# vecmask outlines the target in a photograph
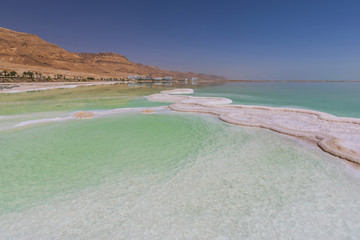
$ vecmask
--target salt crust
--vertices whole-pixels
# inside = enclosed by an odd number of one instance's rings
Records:
[[[17,87],[13,89],[10,89],[0,90],[0,93],[14,93],[29,92],[40,91],[56,89],[75,88],[85,86],[107,85],[111,85],[118,84],[118,82],[95,82],[93,83],[86,83],[68,84],[62,83],[64,84],[58,83],[45,83],[25,84],[20,84],[20,87]]]
[[[195,97],[179,95],[174,96],[167,94],[155,94],[146,97],[149,101],[168,102],[175,102],[168,107],[174,111],[185,112],[205,113],[216,115],[219,119],[228,123],[245,126],[266,128],[270,130],[302,139],[315,144],[324,151],[333,155],[354,163],[360,164],[360,119],[353,118],[337,117],[327,113],[310,110],[287,108],[281,108],[258,106],[234,105],[226,105],[232,102],[230,99],[214,97]]]
[[[190,94],[194,93],[193,89],[185,88],[181,88],[179,89],[165,90],[160,92],[160,93],[165,94]]]
[[[168,107],[166,106],[160,106],[158,107],[154,107],[132,108],[123,108],[107,110],[97,111],[81,111],[72,113],[70,116],[50,118],[44,119],[37,119],[33,120],[23,121],[15,125],[14,127],[24,127],[26,126],[39,124],[55,122],[59,122],[78,119],[82,119],[95,118],[104,116],[109,115],[125,113],[136,113],[153,114],[159,112],[163,112],[168,110],[170,111]]]

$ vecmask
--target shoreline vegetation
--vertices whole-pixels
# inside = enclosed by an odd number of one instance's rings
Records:
[[[159,78],[189,79],[196,78],[206,80],[215,80],[226,79],[221,76],[190,72],[182,72],[162,69],[154,66],[133,62],[123,55],[109,52],[89,53],[70,52],[54,44],[48,42],[33,34],[18,32],[0,27],[0,37],[1,41],[0,48],[0,75],[7,77],[5,81],[57,81],[61,80],[78,81],[96,80],[103,81],[120,81],[132,78],[148,78],[146,77]],[[16,77],[21,79],[13,79]]]
[[[230,80],[226,79],[218,80],[198,80],[198,78],[192,79],[184,78],[180,79],[172,78],[168,79],[167,77],[161,78],[154,78],[150,75],[151,76],[142,76],[134,77],[134,76],[114,78],[110,78],[102,77],[104,78],[84,77],[69,77],[64,74],[52,75],[48,75],[36,72],[27,71],[22,73],[21,74],[13,70],[4,70],[0,72],[0,84],[13,83],[48,83],[55,82],[53,83],[64,82],[84,82],[105,81],[128,82],[130,81],[135,82],[160,82],[164,81],[169,82],[180,82],[184,83],[191,82],[220,82],[224,83],[229,82],[259,83],[272,83],[293,82],[298,83],[321,82],[319,83],[326,82],[332,83],[341,82],[360,82],[360,80]]]
[[[69,78],[59,77],[61,78],[40,75],[42,74],[36,75],[34,73],[34,77],[24,76],[11,76],[9,75],[5,76],[0,70],[0,84],[23,83],[53,83],[66,82],[70,83],[87,82],[104,82],[108,81],[125,82],[130,82],[128,81],[137,82],[141,82],[145,83],[150,82],[154,83],[159,82],[179,82],[186,83],[190,81],[186,79],[173,79],[169,80],[165,79],[150,79],[118,78],[96,78],[91,77],[83,78]],[[254,83],[288,83],[286,82],[295,83],[347,83],[345,82],[354,83],[360,83],[360,80],[196,80],[196,82],[202,82],[225,83],[233,82]],[[193,83],[194,81],[189,80]],[[11,72],[7,73],[10,74]]]
[[[64,73],[60,74],[45,74],[38,72],[27,71],[20,73],[14,70],[0,70],[0,83],[26,82],[78,82],[101,81],[126,81],[157,82],[161,81],[188,82],[197,82],[200,78],[195,77],[187,78],[178,78],[170,76],[155,77],[151,74],[146,76],[137,74],[133,76],[131,74],[127,77],[104,77],[80,76],[68,75]],[[220,80],[208,80],[202,79],[200,80],[205,82],[212,81],[222,81]]]
[[[310,82],[327,82],[331,83],[340,82],[360,82],[360,80],[221,80],[224,82],[241,82],[262,83],[267,82],[271,83],[274,82],[278,83],[285,82],[297,82],[297,83],[301,82],[305,83]]]

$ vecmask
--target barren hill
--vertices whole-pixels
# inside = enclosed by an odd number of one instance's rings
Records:
[[[171,71],[161,69],[157,67],[145,65],[138,63],[134,63],[128,60],[125,56],[114,53],[75,53],[67,51],[56,45],[48,42],[33,34],[17,32],[0,27],[0,70],[14,70],[20,73],[28,70],[48,75],[52,75],[59,74],[68,76],[69,78],[76,77],[114,78],[126,77],[129,75],[147,75],[151,74],[155,77],[162,77],[168,75],[177,78],[184,78],[195,77],[206,80],[220,80],[225,78],[219,76]]]

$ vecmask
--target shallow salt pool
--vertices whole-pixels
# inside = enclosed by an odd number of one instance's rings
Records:
[[[77,120],[33,126],[2,132],[0,136],[0,184],[0,239],[307,239],[360,239],[360,178],[356,171],[343,162],[310,146],[293,139],[263,129],[247,128],[226,124],[210,116],[165,112],[151,115],[139,114],[120,114],[102,118]]]

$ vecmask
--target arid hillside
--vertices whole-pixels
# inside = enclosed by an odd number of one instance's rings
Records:
[[[31,71],[47,75],[65,75],[69,78],[79,77],[109,78],[125,78],[130,75],[148,75],[152,74],[153,77],[171,76],[178,79],[196,77],[203,80],[220,80],[224,79],[223,77],[211,75],[191,73],[192,72],[180,72],[165,70],[155,67],[132,62],[122,55],[114,53],[75,53],[67,51],[56,45],[48,42],[33,34],[17,32],[0,27],[0,71],[3,70],[15,71],[19,73],[27,71]]]

